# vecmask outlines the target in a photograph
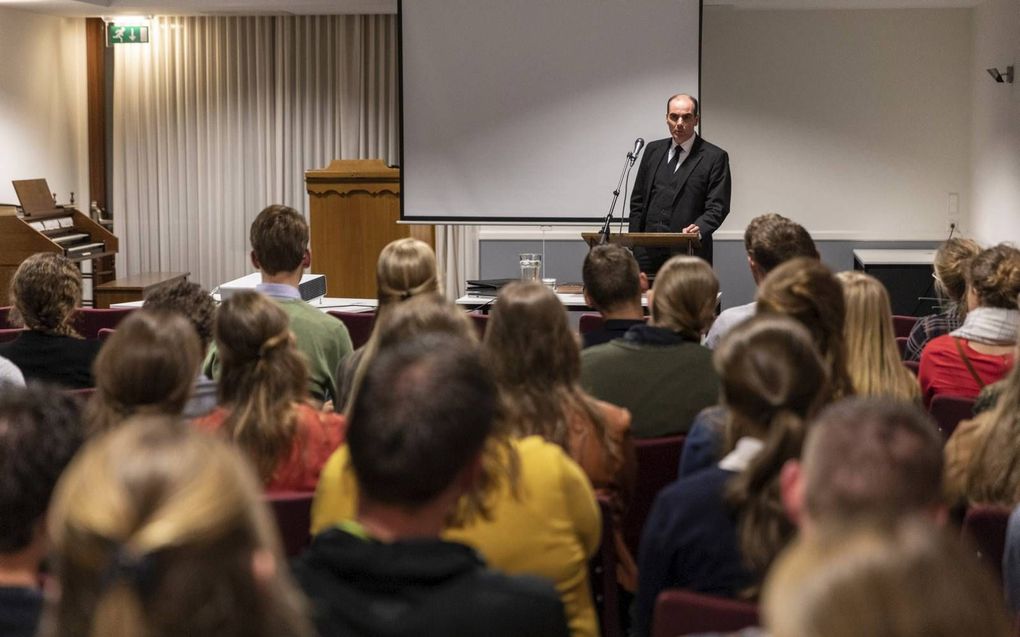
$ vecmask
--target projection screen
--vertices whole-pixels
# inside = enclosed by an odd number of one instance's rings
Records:
[[[598,222],[605,216],[626,157],[638,136],[648,141],[666,137],[665,113],[667,96],[680,92],[699,94],[701,0],[405,0],[399,6],[402,114],[401,217],[404,221],[452,223],[525,223]],[[626,214],[627,206],[622,193],[615,214]]]

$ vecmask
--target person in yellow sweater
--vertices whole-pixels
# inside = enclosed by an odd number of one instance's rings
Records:
[[[546,577],[554,583],[563,603],[572,637],[596,637],[600,632],[589,583],[588,562],[599,547],[601,526],[600,513],[590,482],[581,469],[560,447],[537,436],[512,438],[498,427],[488,442],[482,471],[489,476],[488,486],[481,498],[481,513],[460,515],[465,521],[458,527],[451,526],[442,533],[442,539],[467,544],[478,550],[489,566],[513,575],[526,574]],[[346,444],[332,455],[322,470],[312,509],[312,533],[317,534],[355,518],[358,510],[357,485]],[[409,302],[400,306],[397,313],[421,311],[420,303]],[[400,316],[394,316],[393,324],[407,326]]]

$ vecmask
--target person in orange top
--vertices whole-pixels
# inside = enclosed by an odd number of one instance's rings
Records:
[[[253,462],[268,491],[314,491],[325,461],[345,439],[346,421],[342,415],[320,411],[305,402],[308,371],[304,360],[296,348],[293,334],[289,331],[287,314],[265,296],[255,292],[243,292],[233,296],[220,306],[214,328],[215,337],[222,365],[218,385],[219,406],[207,415],[193,421],[198,428],[222,433],[235,441]]]

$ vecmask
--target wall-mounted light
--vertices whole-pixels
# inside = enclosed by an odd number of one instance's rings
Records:
[[[999,71],[998,68],[992,68],[986,69],[990,76],[998,83],[1013,83],[1014,79],[1014,66],[1011,65],[1006,67],[1005,73]]]

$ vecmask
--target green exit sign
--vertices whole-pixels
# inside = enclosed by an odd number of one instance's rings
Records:
[[[107,45],[148,43],[149,41],[149,27],[140,25],[120,25],[113,23],[107,24]]]

